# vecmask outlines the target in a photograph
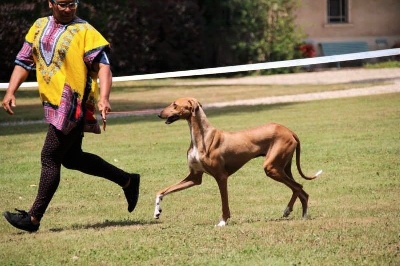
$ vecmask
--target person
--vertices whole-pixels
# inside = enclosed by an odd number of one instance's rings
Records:
[[[122,187],[128,204],[128,211],[132,212],[135,208],[139,196],[140,174],[134,173],[128,173],[107,162],[97,155],[82,151],[83,132],[102,133],[95,115],[95,102],[104,121],[111,108],[109,98],[112,81],[112,75],[107,54],[110,50],[110,45],[100,33],[87,22],[76,16],[79,0],[48,0],[49,7],[52,11],[52,15],[37,19],[26,34],[24,43],[16,57],[15,64],[2,104],[6,112],[13,116],[16,101],[15,94],[22,82],[26,81],[30,70],[36,69],[36,76],[38,84],[40,97],[43,104],[45,118],[49,125],[47,133],[41,153],[41,172],[37,195],[31,208],[28,212],[16,209],[16,213],[6,212],[2,213],[7,221],[16,228],[30,232],[38,231],[41,220],[50,202],[58,187],[60,180],[61,166],[88,174],[108,179]]]

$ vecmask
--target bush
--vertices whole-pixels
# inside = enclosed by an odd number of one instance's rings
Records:
[[[119,76],[172,71],[191,69],[294,59],[301,57],[298,47],[304,37],[295,26],[293,13],[298,0],[223,0],[219,1],[209,0],[118,0],[114,1],[98,0],[85,0],[80,2],[78,16],[88,21],[102,33],[111,44],[112,50],[110,57],[114,76]],[[34,21],[39,17],[51,14],[46,0],[2,0],[0,4],[0,42],[2,69],[0,73],[0,80],[7,82],[14,66],[14,59],[22,45],[26,33]],[[260,71],[264,73],[290,71],[292,69],[282,68],[278,70]],[[34,72],[29,79],[34,79]]]

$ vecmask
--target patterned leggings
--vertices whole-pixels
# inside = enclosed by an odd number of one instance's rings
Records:
[[[60,180],[61,165],[69,169],[77,170],[87,174],[105,178],[121,186],[122,187],[126,185],[129,179],[129,174],[105,161],[98,156],[87,152],[83,152],[81,147],[83,136],[82,127],[75,127],[67,136],[53,126],[49,124],[49,128],[41,154],[41,163],[42,165],[41,174],[37,196],[29,213],[32,216],[39,220],[42,218],[50,202],[58,187]]]

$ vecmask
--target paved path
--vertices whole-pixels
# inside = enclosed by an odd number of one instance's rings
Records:
[[[242,105],[270,104],[294,102],[299,102],[328,99],[348,97],[352,97],[381,94],[390,93],[400,93],[400,68],[370,69],[353,69],[340,69],[325,71],[273,75],[222,79],[210,79],[202,81],[178,81],[176,85],[228,85],[232,84],[255,85],[273,85],[318,84],[357,83],[362,82],[386,81],[390,84],[369,87],[335,91],[330,91],[314,93],[309,93],[293,95],[267,97],[263,98],[241,100],[202,104],[204,108],[217,108],[229,106]],[[160,109],[153,109],[134,112],[131,115],[138,115],[155,114],[159,113]]]
[[[395,80],[393,84],[389,85],[376,86],[364,88],[351,89],[336,91],[329,91],[313,93],[308,93],[292,95],[281,96],[277,96],[261,98],[253,99],[241,100],[226,102],[208,104],[204,105],[205,108],[210,107],[214,108],[218,107],[222,107],[238,105],[245,105],[268,104],[286,103],[297,102],[302,102],[329,99],[349,97],[354,97],[361,96],[382,94],[389,93],[400,93],[400,78],[399,80]]]
[[[337,69],[324,71],[308,72],[288,74],[271,75],[263,76],[254,76],[238,78],[220,79],[191,82],[183,82],[177,84],[194,85],[218,85],[241,84],[252,84],[256,85],[269,84],[281,84],[285,85],[304,84],[324,84],[347,83],[353,83],[365,81],[375,81],[400,79],[400,68],[371,69],[353,68],[349,68],[347,69]]]

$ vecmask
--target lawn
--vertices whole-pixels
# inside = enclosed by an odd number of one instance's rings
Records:
[[[155,194],[159,190],[184,178],[187,174],[186,151],[190,141],[187,123],[183,121],[168,125],[153,115],[130,117],[109,117],[107,132],[97,135],[85,134],[83,149],[95,153],[125,170],[142,173],[141,194],[137,209],[131,214],[127,212],[125,199],[121,189],[105,180],[64,169],[59,188],[45,215],[38,232],[31,234],[13,229],[4,219],[0,219],[0,261],[2,265],[400,265],[400,133],[400,94],[392,94],[286,104],[233,107],[206,110],[210,122],[216,127],[227,130],[238,130],[270,122],[282,123],[298,133],[302,144],[302,170],[310,175],[321,169],[325,171],[318,179],[311,181],[302,180],[293,167],[293,174],[310,196],[308,221],[301,219],[301,206],[298,200],[289,219],[281,219],[283,211],[291,196],[289,189],[264,175],[261,158],[254,159],[229,179],[229,190],[232,218],[224,229],[215,227],[220,217],[220,197],[216,183],[212,177],[204,176],[202,185],[164,197],[163,212],[159,220],[153,220]],[[1,176],[0,210],[29,209],[36,195],[40,166],[40,152],[47,126],[41,123],[5,126],[6,122],[41,119],[40,104],[34,91],[22,92],[15,117],[6,117],[4,113],[0,113]],[[159,82],[142,88],[138,85],[116,88],[112,104],[115,110],[140,109],[146,107],[159,108],[180,95],[193,95],[205,103],[223,99],[230,100],[236,97],[249,97],[248,90],[261,97],[283,94],[285,87],[273,86],[248,87],[238,86],[207,88],[215,92],[210,97],[206,87],[196,88],[166,86]],[[313,86],[286,86],[289,94],[345,88],[350,84]],[[38,109],[28,110],[38,104]]]

